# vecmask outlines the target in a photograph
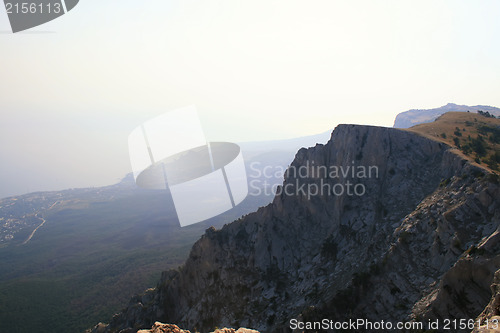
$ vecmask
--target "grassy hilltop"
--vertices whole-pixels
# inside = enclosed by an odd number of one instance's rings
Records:
[[[425,136],[445,143],[460,150],[462,154],[476,163],[493,171],[500,172],[500,120],[484,114],[464,112],[448,112],[439,117],[436,121],[417,125],[408,129],[410,131],[419,133]]]

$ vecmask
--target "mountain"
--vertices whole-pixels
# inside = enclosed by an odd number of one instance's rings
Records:
[[[483,316],[489,318],[498,308],[488,312],[487,304],[498,304],[491,292],[500,263],[500,190],[498,176],[477,165],[447,145],[410,131],[368,126],[338,125],[327,144],[299,150],[283,183],[282,192],[277,194],[272,203],[217,230],[212,227],[195,243],[185,264],[179,268],[163,272],[156,287],[132,298],[125,309],[113,317],[109,325],[101,325],[92,332],[127,332],[139,328],[149,328],[157,321],[174,323],[194,331],[208,332],[218,326],[251,327],[262,332],[284,332],[328,318],[333,323],[364,317],[364,322],[407,323],[417,330],[439,320],[439,330],[462,319],[470,325],[484,311]],[[472,326],[451,328],[456,332],[471,331]],[[359,326],[354,331],[371,331],[367,326]]]
[[[458,105],[451,103],[446,105],[439,108],[431,109],[415,109],[400,113],[396,117],[395,122],[393,128],[409,128],[418,124],[433,122],[436,119],[441,115],[447,112],[468,112],[466,111],[474,112],[481,111],[488,112],[493,115],[500,116],[500,109],[495,107],[478,105],[479,106],[474,106]]]
[[[169,192],[157,190],[146,190],[137,187],[131,173],[118,183],[110,186],[34,193],[0,199],[0,331],[23,332],[80,332],[97,322],[110,317],[134,295],[156,284],[162,270],[179,266],[185,261],[192,246],[209,226],[220,227],[271,202],[274,196],[271,190],[283,181],[281,173],[291,162],[296,152],[296,143],[312,144],[317,138],[307,137],[281,141],[279,145],[260,143],[248,143],[253,149],[242,148],[248,175],[250,195],[239,205],[230,211],[198,224],[181,228]]]

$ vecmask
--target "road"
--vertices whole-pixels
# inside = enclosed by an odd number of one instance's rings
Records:
[[[21,244],[24,245],[30,241],[34,235],[37,230],[45,224],[46,220],[43,218],[38,216],[38,214],[35,216],[40,219],[42,221],[40,225],[34,229],[27,239]]]
[[[46,220],[38,215],[39,214],[38,212],[35,216],[42,221],[41,224],[36,227],[29,236],[22,244],[23,245],[24,245],[30,241],[34,235],[37,230],[45,224]],[[59,201],[54,202],[47,210],[49,210],[53,208]]]

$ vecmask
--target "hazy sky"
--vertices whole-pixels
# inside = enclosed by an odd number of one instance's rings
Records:
[[[382,1],[204,0],[170,1],[82,0],[68,15],[23,33],[11,34],[5,10],[0,10],[0,197],[32,191],[112,183],[130,171],[127,148],[127,135],[143,121],[169,110],[192,104],[197,106],[208,138],[212,140],[242,141],[287,138],[319,133],[345,122],[392,126],[396,114],[412,108],[433,108],[449,103],[500,106],[500,1]]]

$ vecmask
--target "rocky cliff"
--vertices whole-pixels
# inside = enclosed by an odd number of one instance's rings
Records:
[[[496,308],[491,289],[499,262],[500,191],[497,177],[463,159],[446,145],[403,130],[367,126],[341,125],[336,128],[327,144],[299,150],[280,190],[271,204],[218,230],[210,228],[193,247],[186,263],[177,270],[164,272],[157,287],[133,298],[125,309],[114,317],[104,332],[116,332],[128,328],[150,328],[156,320],[175,323],[192,331],[208,332],[218,326],[251,327],[263,332],[291,332],[291,320],[316,321],[325,318],[335,321],[362,318],[369,320],[428,322],[437,319],[476,319],[490,302]]]

